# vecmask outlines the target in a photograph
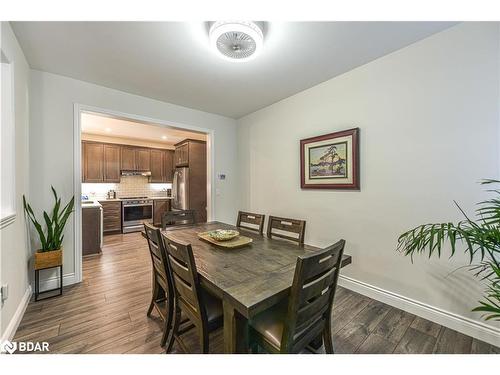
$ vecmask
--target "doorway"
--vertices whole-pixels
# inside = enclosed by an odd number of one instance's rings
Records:
[[[100,222],[101,235],[109,232],[124,233],[124,219],[140,213],[158,224],[158,213],[155,217],[155,201],[159,202],[172,195],[173,185],[173,173],[179,163],[173,160],[179,153],[175,150],[187,142],[204,144],[204,153],[205,175],[202,180],[205,184],[206,194],[202,194],[204,198],[206,213],[201,216],[202,220],[209,221],[214,219],[214,194],[212,194],[215,179],[214,170],[214,134],[213,130],[160,120],[83,105],[75,104],[74,119],[74,191],[78,202],[83,198],[89,201],[101,203],[109,210],[112,205],[113,214],[121,217],[111,216],[112,220],[104,220]],[[83,226],[89,223],[87,212],[87,205],[77,204],[75,208],[75,282],[82,281],[82,266],[84,253],[82,243],[84,234],[89,233]],[[142,215],[136,223],[131,220],[125,223],[126,229],[137,230],[141,225]],[[136,207],[125,208],[125,216],[122,198],[134,198],[127,203],[127,207],[133,204],[144,204],[139,211]],[[172,158],[172,175],[164,166],[168,157]],[[89,163],[93,154],[106,161],[96,163]],[[121,164],[117,173],[116,163]],[[89,222],[95,225],[95,218]],[[88,152],[94,153],[89,156]]]

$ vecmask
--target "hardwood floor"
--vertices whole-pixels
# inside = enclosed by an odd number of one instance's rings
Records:
[[[131,234],[106,236],[102,255],[84,259],[83,266],[84,281],[80,284],[64,287],[64,296],[38,302],[31,301],[15,336],[14,341],[48,341],[50,353],[164,353],[159,344],[162,334],[160,321],[157,315],[147,318],[146,313],[150,300],[151,287],[150,260],[145,239],[138,233]],[[500,353],[500,349],[434,323],[343,288],[339,287],[334,306],[333,333],[336,353]],[[210,353],[221,353],[223,349],[223,336],[221,330],[211,336]],[[185,334],[185,341],[194,352],[199,352],[198,339],[195,332]]]

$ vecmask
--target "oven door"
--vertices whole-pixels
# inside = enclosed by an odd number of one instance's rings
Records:
[[[122,218],[124,230],[128,227],[134,227],[140,231],[144,222],[151,223],[153,220],[153,206],[150,202],[141,204],[123,205],[122,214]]]

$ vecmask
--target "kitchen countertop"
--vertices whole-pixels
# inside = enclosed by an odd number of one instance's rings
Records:
[[[174,198],[170,196],[158,196],[156,197],[149,197],[144,199],[155,200],[170,200]],[[96,199],[96,201],[111,202],[116,201],[120,201],[124,200],[121,198],[107,199],[109,198],[105,198],[101,199]]]
[[[81,204],[82,209],[87,208],[98,208],[103,206],[96,200],[84,200],[86,201],[82,201]],[[84,202],[92,202],[90,203],[82,203]]]

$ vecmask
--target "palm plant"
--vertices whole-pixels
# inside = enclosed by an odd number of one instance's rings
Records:
[[[74,196],[61,210],[61,198],[59,198],[55,189],[51,185],[52,192],[54,197],[55,203],[50,215],[45,211],[43,212],[43,216],[46,227],[46,233],[43,229],[42,226],[35,217],[32,207],[27,203],[24,194],[23,197],[23,204],[26,214],[33,224],[38,234],[41,245],[40,252],[45,252],[53,250],[60,250],[64,236],[63,232],[68,218],[73,211],[74,205]]]
[[[475,220],[471,220],[460,206],[455,201],[455,204],[465,218],[456,224],[451,222],[421,225],[402,234],[398,240],[398,250],[412,258],[415,253],[428,252],[429,259],[433,254],[439,257],[446,242],[450,245],[451,256],[455,255],[457,243],[462,243],[470,259],[468,266],[475,276],[486,283],[487,287],[484,298],[472,311],[483,312],[484,319],[500,321],[500,190],[496,189],[486,190],[493,193],[494,197],[479,203]],[[483,180],[480,184],[500,184],[499,180]],[[479,260],[479,263],[473,264],[475,258]]]

